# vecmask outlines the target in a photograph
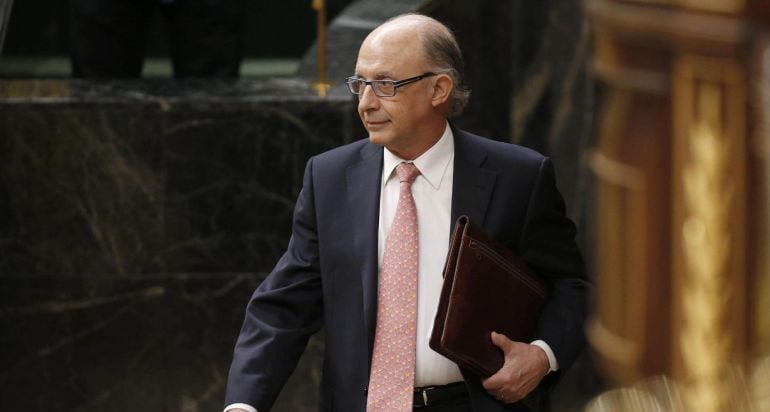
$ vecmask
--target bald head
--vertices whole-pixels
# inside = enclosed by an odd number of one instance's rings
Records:
[[[464,65],[463,58],[456,40],[451,31],[443,24],[437,20],[421,14],[406,14],[391,18],[371,32],[364,41],[361,47],[374,45],[382,42],[395,40],[404,47],[414,48],[418,57],[428,67],[437,72],[446,72],[453,80],[453,89],[450,95],[448,117],[459,115],[467,103],[470,93],[463,85]]]
[[[454,38],[448,28],[438,21],[428,16],[417,14],[406,14],[391,18],[372,31],[367,37],[365,41],[392,35],[404,35],[423,42],[425,37],[430,36],[441,36],[449,38]]]

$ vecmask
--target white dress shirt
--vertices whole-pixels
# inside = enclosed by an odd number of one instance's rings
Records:
[[[443,281],[442,272],[449,245],[451,226],[451,208],[454,162],[454,141],[450,127],[446,127],[443,134],[436,144],[413,161],[421,174],[412,182],[412,193],[417,211],[419,251],[416,356],[415,386],[441,385],[454,382],[462,381],[462,376],[456,364],[435,352],[428,345]],[[385,246],[386,237],[394,217],[400,192],[400,184],[395,172],[395,166],[404,161],[385,148],[384,151],[378,241],[378,260],[381,267]]]
[[[418,221],[419,261],[418,276],[418,310],[416,354],[415,386],[443,385],[463,380],[458,365],[429,348],[429,342],[443,281],[442,273],[449,246],[450,232],[452,228],[451,211],[454,165],[454,137],[448,122],[443,135],[430,149],[412,161],[421,173],[412,184],[412,194],[416,205]],[[400,162],[406,162],[384,148],[384,153],[378,229],[378,268],[381,267],[387,234],[394,217],[399,196],[400,186],[394,169]],[[552,350],[544,341],[539,340],[531,343],[542,348],[547,355],[551,371],[558,370],[558,364]],[[252,406],[245,404],[232,404],[225,407],[225,412],[240,407],[250,412],[258,412]]]

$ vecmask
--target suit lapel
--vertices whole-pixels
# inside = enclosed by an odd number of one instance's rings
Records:
[[[473,222],[479,227],[483,227],[489,202],[496,178],[497,172],[482,167],[487,157],[486,153],[473,143],[472,139],[479,139],[453,127],[455,150],[451,219],[452,231],[458,217],[462,215],[468,215]]]
[[[348,167],[346,171],[348,203],[349,207],[348,214],[353,236],[353,252],[361,266],[361,272],[364,330],[367,336],[369,353],[368,361],[371,357],[375,327],[378,280],[378,236],[380,193],[383,153],[381,147],[368,143],[361,151],[361,161]]]

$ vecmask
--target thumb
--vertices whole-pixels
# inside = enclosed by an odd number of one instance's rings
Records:
[[[491,340],[493,344],[501,349],[505,353],[507,353],[509,348],[514,343],[509,338],[502,334],[493,331],[491,334]]]

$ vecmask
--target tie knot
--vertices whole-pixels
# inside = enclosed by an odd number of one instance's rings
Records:
[[[406,182],[411,184],[414,180],[420,173],[419,169],[412,163],[401,162],[396,168],[396,172],[398,176],[400,182]]]

